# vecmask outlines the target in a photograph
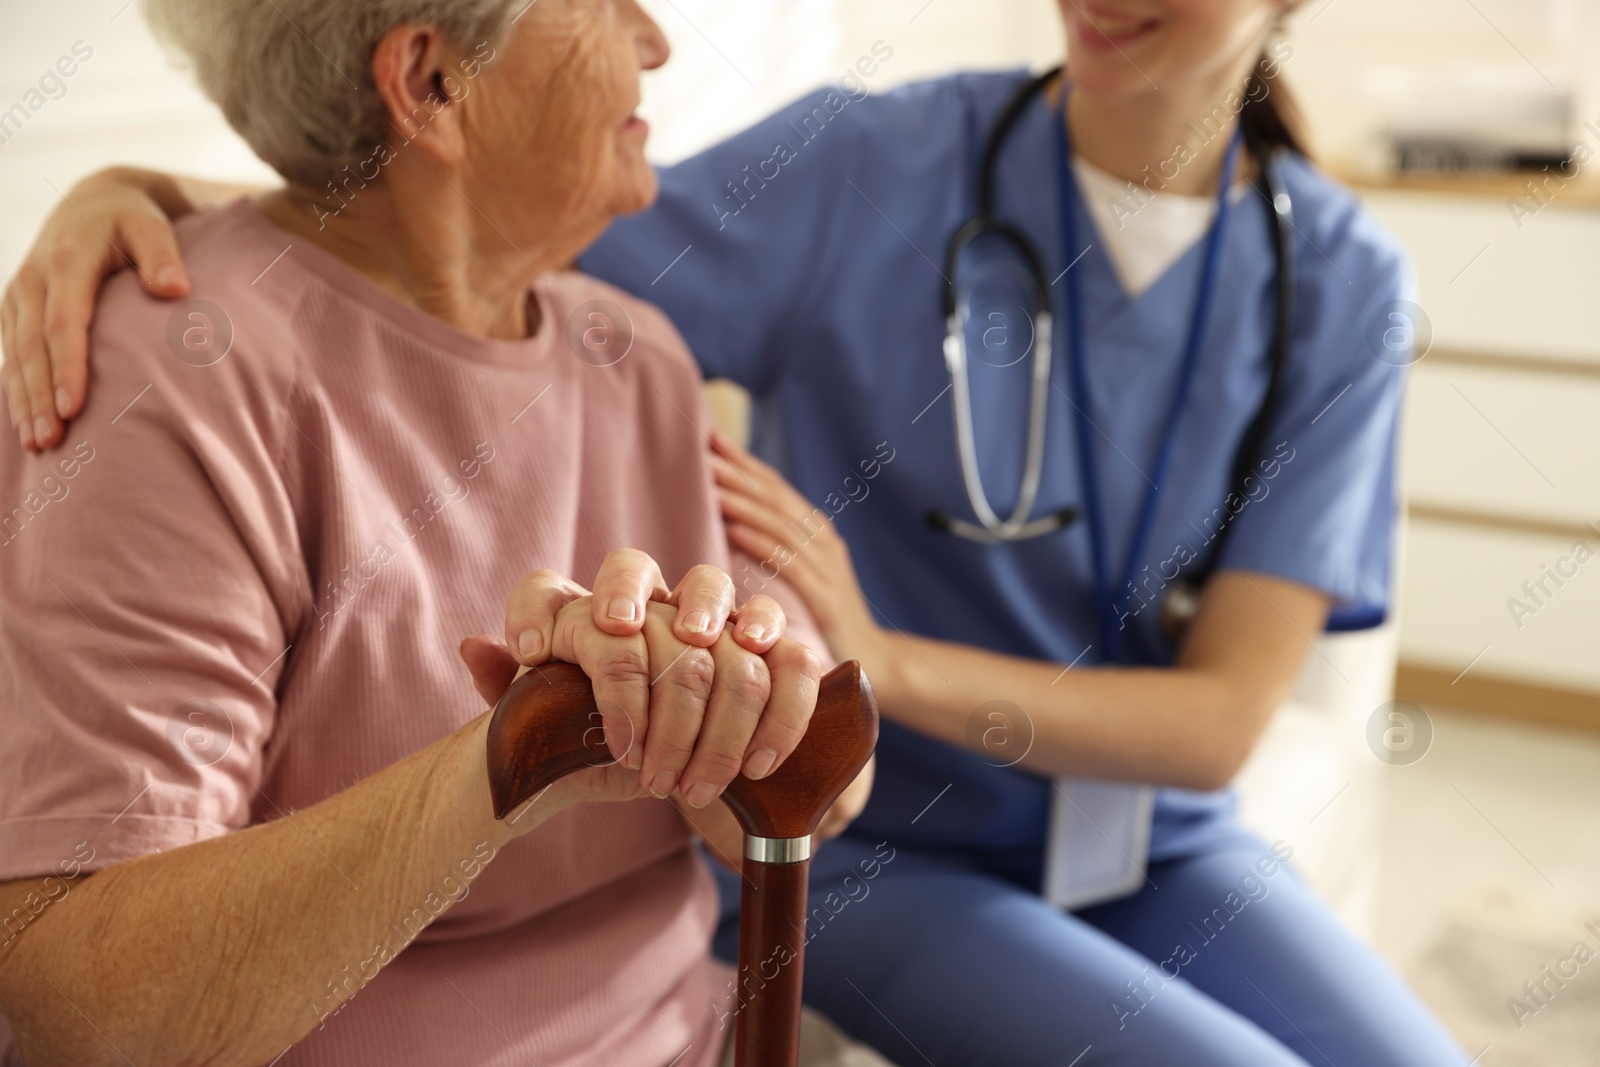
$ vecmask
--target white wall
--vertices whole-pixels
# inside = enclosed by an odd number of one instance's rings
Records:
[[[1371,147],[1363,140],[1382,119],[1364,95],[1365,69],[1389,63],[1440,68],[1451,64],[1478,63],[1498,65],[1560,84],[1575,80],[1587,101],[1579,105],[1584,114],[1595,114],[1600,95],[1594,76],[1600,61],[1600,3],[1591,0],[1339,0],[1306,0],[1292,22],[1291,39],[1296,55],[1288,67],[1294,85],[1306,101],[1320,154],[1344,161],[1366,161]]]
[[[745,15],[722,21],[730,2],[652,2],[676,44],[680,76],[691,94],[698,83],[712,90],[700,112],[711,119],[697,130],[671,131],[667,158],[677,158],[688,145],[709,143],[760,114],[769,103],[815,85],[844,68],[878,39],[890,44],[897,53],[873,85],[878,89],[962,67],[1040,66],[1060,60],[1062,45],[1057,0],[1013,0],[979,5],[967,0],[878,0],[874,2],[797,3],[783,40],[764,39],[752,28],[775,21],[771,16]],[[1580,115],[1600,117],[1600,0],[1303,0],[1286,26],[1295,55],[1285,68],[1305,106],[1319,154],[1337,161],[1364,161],[1370,156],[1369,137],[1384,117],[1365,93],[1367,67],[1397,64],[1437,67],[1473,63],[1501,66],[1536,79],[1575,84],[1581,94]],[[704,41],[709,36],[765,89],[780,89],[754,108],[755,94]],[[788,61],[797,50],[812,56],[824,37],[833,45],[832,60],[807,74]],[[785,79],[763,82],[753,75],[743,57],[770,55]],[[746,3],[740,9],[760,11],[763,7]]]
[[[127,0],[84,0],[46,5],[7,2],[0,21],[0,111],[10,107],[79,41],[94,53],[65,84],[65,94],[44,104],[15,136],[0,146],[0,199],[7,207],[0,219],[0,273],[9,277],[41,219],[77,177],[106,163],[117,161],[181,169],[197,174],[266,181],[272,175],[225,126],[219,114],[194,89],[186,76],[170,67],[149,35],[136,2],[124,10]]]
[[[743,127],[790,97],[838,76],[878,39],[896,52],[872,83],[877,89],[956,68],[1052,63],[1062,50],[1055,0],[1017,0],[980,4],[967,0],[788,0],[780,4],[733,0],[646,0],[675,46],[669,67],[647,78],[645,111],[655,127],[652,154],[668,162]],[[270,180],[269,174],[153,43],[142,21],[139,0],[64,0],[50,5],[7,3],[0,15],[0,109],[8,108],[78,41],[94,54],[66,84],[66,95],[45,104],[17,137],[0,146],[0,192],[8,208],[0,222],[0,271],[9,275],[37,221],[74,178],[113,159],[235,179]],[[1305,0],[1291,28],[1295,54],[1287,68],[1309,111],[1319,148],[1332,157],[1357,157],[1375,118],[1359,94],[1360,70],[1369,63],[1481,61],[1535,65],[1559,80],[1568,71],[1592,71],[1600,61],[1600,0]],[[1600,92],[1589,111],[1600,117]]]

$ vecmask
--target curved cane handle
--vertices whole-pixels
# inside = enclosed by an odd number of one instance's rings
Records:
[[[747,834],[742,897],[739,976],[735,1000],[738,1067],[790,1067],[797,1062],[810,839],[825,814],[869,760],[878,736],[878,714],[871,687],[858,663],[850,660],[822,678],[816,706],[804,737],[789,758],[764,780],[737,777],[721,797]],[[553,663],[516,678],[496,706],[487,737],[488,770],[496,817],[502,818],[567,774],[611,762],[589,680],[574,664]]]
[[[877,711],[870,685],[856,660],[841,664],[821,679],[816,707],[806,733],[790,757],[773,773],[760,781],[738,776],[722,796],[747,834],[770,839],[800,838],[814,833],[822,817],[868,761],[877,739]],[[495,707],[486,742],[489,777],[496,818],[504,818],[515,808],[561,778],[584,768],[612,763],[589,680],[577,665],[553,662],[523,674],[512,683]]]
[[[588,767],[612,763],[589,679],[577,665],[554,661],[516,677],[497,704],[485,739],[492,801],[496,819],[504,819],[520,805],[565,776]]]

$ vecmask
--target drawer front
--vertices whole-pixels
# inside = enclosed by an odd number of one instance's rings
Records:
[[[1419,281],[1422,305],[1431,320],[1436,346],[1600,360],[1600,317],[1594,314],[1596,294],[1600,294],[1600,211],[1562,206],[1560,197],[1518,227],[1505,201],[1488,198],[1368,192],[1364,198],[1379,217],[1411,250]]]
[[[1600,441],[1591,430],[1600,420],[1600,377],[1531,373],[1468,366],[1424,359],[1415,369],[1410,384],[1404,434],[1405,489],[1410,500],[1495,513],[1511,517],[1578,524],[1600,520]]]
[[[1590,555],[1574,551],[1574,539],[1491,530],[1414,518],[1408,525],[1402,582],[1401,655],[1405,660],[1460,671],[1482,653],[1472,670],[1588,690],[1600,690],[1600,536],[1588,531],[1582,542]]]

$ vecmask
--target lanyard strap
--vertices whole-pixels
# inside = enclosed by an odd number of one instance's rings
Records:
[[[1162,437],[1124,567],[1120,593],[1114,594],[1109,583],[1110,568],[1094,445],[1086,364],[1081,292],[1078,277],[1068,269],[1066,282],[1068,327],[1066,338],[1076,420],[1078,454],[1089,528],[1101,638],[1101,662],[1116,663],[1121,650],[1121,620],[1153,528],[1157,502],[1169,468],[1176,441],[1179,416],[1186,406],[1205,334],[1229,208],[1229,192],[1235,180],[1243,128],[1237,125],[1225,155],[1214,220],[1207,236],[1202,272],[1184,355],[1167,414]],[[1064,256],[1070,263],[1078,246],[1075,212],[1080,196],[1071,162],[1070,136],[1065,115],[1066,95],[1063,91],[1056,141],[1057,166],[1062,198],[1061,213]]]

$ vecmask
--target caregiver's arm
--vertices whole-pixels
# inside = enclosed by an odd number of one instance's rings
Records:
[[[256,190],[247,187],[125,167],[114,167],[95,173],[75,184],[51,214],[0,302],[0,334],[6,358],[0,380],[4,384],[10,420],[26,448],[48,447],[60,441],[63,421],[75,416],[82,407],[87,389],[87,336],[100,284],[105,275],[132,265],[149,293],[173,299],[189,292],[189,277],[177,249],[171,221]]]
[[[885,715],[960,747],[971,745],[974,710],[987,701],[1008,700],[1028,712],[1033,731],[1032,749],[1019,765],[1039,773],[1088,775],[1206,790],[1226,786],[1245,762],[1275,710],[1290,695],[1314,636],[1323,630],[1329,599],[1318,591],[1263,574],[1223,570],[1209,581],[1196,619],[1173,668],[1071,668],[923,637],[909,637],[875,628],[865,640],[883,666],[881,683],[874,684]]]
[[[862,660],[884,716],[962,748],[993,735],[973,722],[979,706],[1002,699],[1023,708],[1034,735],[1020,766],[1043,774],[1077,774],[1199,789],[1219,788],[1239,771],[1274,712],[1292,689],[1314,637],[1323,629],[1330,599],[1318,590],[1263,574],[1224,570],[1212,578],[1174,668],[1073,666],[1032,660],[879,627],[863,601],[846,546],[831,523],[773,469],[719,434],[717,472],[731,543],[758,558],[772,559],[806,600],[835,657]],[[790,544],[794,529],[817,530],[804,545]],[[1007,733],[1007,747],[1029,741]],[[1012,750],[990,752],[998,761]]]

